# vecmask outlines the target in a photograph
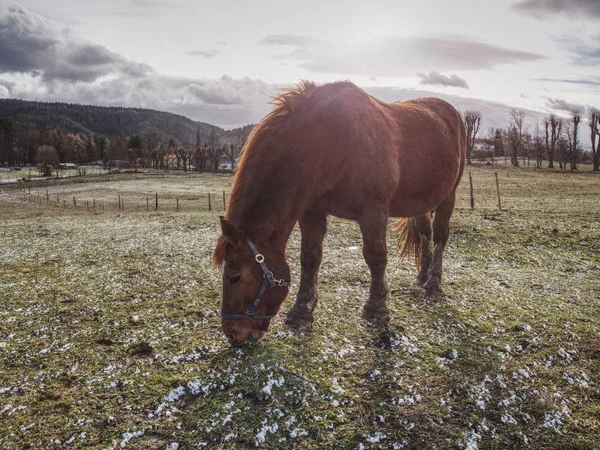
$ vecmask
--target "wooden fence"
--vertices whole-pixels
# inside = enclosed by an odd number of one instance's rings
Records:
[[[140,196],[139,194],[117,195],[113,198],[97,198],[88,195],[76,196],[64,193],[51,192],[47,189],[26,183],[20,183],[12,186],[5,192],[11,192],[24,202],[42,207],[50,207],[66,209],[84,210],[92,212],[115,211],[131,212],[174,211],[225,211],[230,194],[225,191],[210,193],[189,194],[185,196],[179,196],[171,194],[160,194],[156,192]],[[461,208],[465,199],[471,210],[478,209],[495,209],[502,210],[502,203],[500,185],[497,172],[494,172],[495,183],[487,181],[478,192],[476,177],[470,172],[466,172],[462,182],[468,185],[467,192],[459,190],[457,194],[457,208]]]

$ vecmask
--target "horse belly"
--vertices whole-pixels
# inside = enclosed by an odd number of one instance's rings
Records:
[[[439,159],[430,160],[430,164],[404,164],[399,185],[390,205],[390,216],[397,217],[414,217],[434,210],[454,189],[460,177],[461,172],[460,155],[454,155],[444,158],[441,154]]]

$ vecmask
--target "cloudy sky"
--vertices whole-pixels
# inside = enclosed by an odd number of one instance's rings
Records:
[[[271,0],[240,1],[238,5],[221,0],[22,0],[17,3],[0,0],[0,97],[110,105],[138,106],[170,111],[228,128],[258,121],[269,109],[268,101],[278,90],[303,78],[321,82],[349,79],[387,102],[428,95],[445,97],[460,109],[477,108],[483,112],[486,126],[504,126],[510,106],[525,109],[532,123],[548,110],[565,113],[574,108],[600,107],[600,0],[497,0],[493,2],[477,0],[387,0],[301,1]]]

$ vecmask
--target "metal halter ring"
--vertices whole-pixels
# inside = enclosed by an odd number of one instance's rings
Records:
[[[259,253],[255,255],[255,260],[260,264],[262,264],[265,260],[264,255],[263,255]]]

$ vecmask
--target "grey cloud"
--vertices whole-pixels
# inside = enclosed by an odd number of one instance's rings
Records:
[[[314,39],[305,36],[290,34],[279,34],[275,35],[269,35],[263,38],[258,43],[264,45],[279,46],[295,46],[299,47],[311,45],[315,43]]]
[[[218,49],[212,49],[208,50],[197,50],[185,52],[190,56],[200,56],[206,58],[212,58],[222,53],[222,50]]]
[[[563,99],[554,98],[546,97],[546,103],[547,107],[553,110],[563,111],[568,112],[578,111],[582,113],[586,112],[586,106],[581,104],[573,103],[567,101]]]
[[[572,36],[560,36],[552,38],[560,47],[571,54],[571,58],[574,63],[587,66],[595,66],[600,64],[600,43],[591,43],[588,39]]]
[[[132,62],[102,46],[86,42],[66,30],[61,30],[53,23],[19,5],[11,5],[0,19],[0,73],[30,73],[39,74],[46,80],[61,79],[59,80],[89,82],[106,75],[124,72],[129,74],[146,72],[152,70],[147,66]]]
[[[475,70],[488,69],[503,64],[513,64],[541,60],[547,58],[543,55],[519,50],[510,49],[477,41],[454,37],[385,37],[348,48],[325,44],[294,50],[290,54],[275,56],[279,59],[298,60],[301,67],[313,72],[352,75],[375,76],[405,76],[426,68],[438,71],[445,70]]]
[[[0,98],[8,98],[10,97],[10,93],[7,87],[3,85],[0,84]]]
[[[235,79],[225,75],[217,80],[204,80],[188,85],[185,91],[184,98],[184,102],[193,102],[198,99],[207,104],[216,105],[243,105],[249,99],[258,95],[268,95],[268,85],[261,81],[247,78]]]
[[[258,121],[271,109],[269,102],[281,86],[254,79],[225,76],[218,79],[201,79],[164,76],[143,63],[131,61],[101,46],[85,42],[69,32],[62,30],[51,22],[20,7],[11,7],[7,16],[0,17],[0,87],[0,96],[8,94],[12,97],[34,100],[142,107],[175,112],[199,120],[226,127],[234,127]],[[508,119],[509,105],[423,91],[380,88],[368,90],[383,100],[392,101],[423,96],[438,96],[448,100],[460,109],[478,109],[482,111],[486,126],[504,126]],[[410,50],[403,49],[405,58],[393,60],[393,65],[387,66],[383,63],[394,54],[395,47],[388,42],[381,56],[372,56],[362,64],[376,63],[376,69],[369,76],[379,75],[382,71],[395,73],[408,61],[408,75],[416,71],[437,69],[430,61],[439,57],[431,43],[423,43],[415,49],[410,46],[419,40],[403,40]],[[484,47],[473,50],[472,46],[456,44],[453,52],[474,50],[476,62],[466,66],[481,68],[500,63],[539,59],[543,56],[514,51],[492,46],[492,56],[485,58],[477,53],[485,50],[485,44],[474,43]],[[319,46],[303,46],[300,62],[329,61],[325,57],[335,56],[335,49],[327,48],[321,54]],[[470,56],[466,54],[441,57],[442,65],[463,66]],[[378,47],[366,45],[357,53],[343,53],[342,61],[346,64],[351,56],[367,53]],[[428,48],[427,56],[419,60],[419,53]],[[449,52],[447,46],[441,53]]]
[[[446,87],[456,87],[460,88],[469,89],[468,82],[467,84],[466,80],[454,74],[447,76],[435,71],[432,71],[427,74],[417,74],[421,79],[419,84],[424,85],[430,85]]]
[[[596,0],[521,0],[513,5],[515,9],[537,18],[541,18],[548,17],[552,15],[565,15],[577,17],[592,18],[600,19],[600,1]]]
[[[544,82],[554,82],[561,83],[574,84],[594,86],[600,86],[600,79],[565,79],[543,78],[535,78],[531,81]]]
[[[6,14],[0,17],[0,72],[25,72],[37,69],[40,63],[47,64],[51,62],[48,54],[53,52],[55,47],[60,41],[60,32],[54,28],[42,17],[31,13],[27,10],[17,5],[13,5],[7,8]]]

